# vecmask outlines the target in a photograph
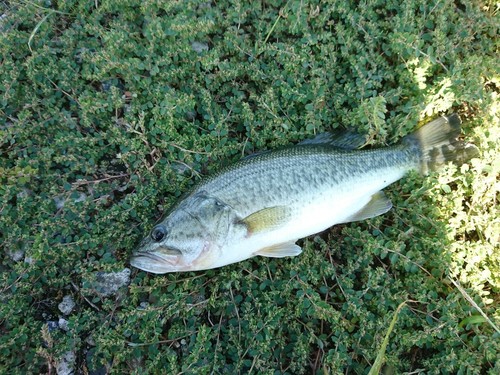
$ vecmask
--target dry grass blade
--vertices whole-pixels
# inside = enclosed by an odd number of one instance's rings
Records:
[[[500,330],[495,324],[484,312],[479,306],[458,282],[449,277],[449,279],[460,292],[469,303],[477,310],[490,325],[496,332],[500,334]]]
[[[33,53],[33,51],[31,47],[31,43],[34,37],[38,30],[41,26],[47,19],[48,17],[54,13],[56,13],[53,11],[51,11],[43,17],[37,24],[30,35],[28,42],[29,51]]]

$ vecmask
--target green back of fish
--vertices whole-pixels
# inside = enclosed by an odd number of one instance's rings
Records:
[[[258,155],[248,159],[244,159],[222,170],[203,181],[197,186],[196,191],[204,190],[220,198],[230,205],[243,209],[247,206],[260,206],[264,207],[277,205],[285,203],[293,204],[308,197],[313,197],[326,191],[335,191],[335,189],[349,189],[350,185],[363,183],[365,179],[377,176],[383,177],[383,172],[394,168],[405,171],[418,167],[420,158],[418,148],[402,145],[380,149],[360,150],[345,150],[326,145],[316,145],[300,145]]]

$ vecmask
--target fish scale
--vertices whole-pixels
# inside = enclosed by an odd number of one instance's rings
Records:
[[[384,148],[356,150],[365,141],[355,133],[322,135],[298,145],[275,151],[269,151],[243,159],[202,180],[182,199],[173,206],[133,253],[131,264],[140,269],[154,273],[193,271],[216,268],[257,256],[280,258],[299,255],[302,250],[295,242],[299,239],[320,232],[335,224],[368,219],[386,213],[393,205],[381,190],[401,178],[412,169],[425,174],[450,161],[459,165],[477,155],[477,148],[459,141],[460,121],[457,115],[435,119],[404,138],[396,145]]]
[[[303,145],[260,155],[237,163],[224,169],[199,185],[194,189],[194,193],[204,191],[217,197],[244,215],[249,214],[252,210],[261,209],[275,205],[303,203],[304,192],[313,197],[323,192],[338,191],[342,189],[348,189],[349,183],[359,183],[358,180],[366,179],[367,174],[379,175],[387,168],[401,170],[403,175],[407,170],[418,167],[420,154],[399,146],[381,149],[354,151],[341,151],[330,146],[314,145]],[[382,183],[390,183],[394,181],[384,181],[381,174]]]

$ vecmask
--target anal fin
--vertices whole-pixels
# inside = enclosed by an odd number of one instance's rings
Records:
[[[343,222],[347,223],[348,222],[359,221],[375,217],[384,214],[392,208],[392,203],[381,190],[372,196],[370,201],[360,210],[343,221]]]

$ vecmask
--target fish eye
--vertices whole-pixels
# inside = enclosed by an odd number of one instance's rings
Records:
[[[166,235],[166,230],[164,226],[162,225],[156,225],[151,232],[151,238],[156,242],[160,242]]]

